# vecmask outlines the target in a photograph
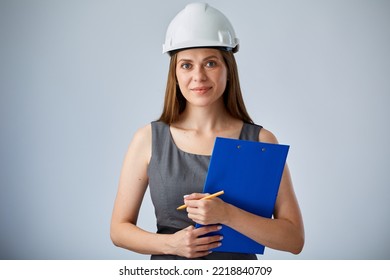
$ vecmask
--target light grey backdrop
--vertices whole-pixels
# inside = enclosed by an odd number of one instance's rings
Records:
[[[166,27],[175,14],[191,1],[86,1],[0,0],[0,119],[1,138],[0,155],[0,259],[144,259],[148,257],[113,247],[109,237],[109,223],[123,156],[136,129],[157,118],[161,112],[169,57],[161,53]],[[263,259],[390,259],[390,254],[389,157],[390,53],[390,2],[377,0],[312,0],[239,1],[209,0],[210,4],[222,10],[231,20],[241,41],[241,48],[237,58],[245,101],[253,119],[275,133],[281,142],[292,145],[288,160],[306,226],[306,245],[299,256],[267,249]],[[140,226],[155,231],[153,211],[148,193],[140,214]]]

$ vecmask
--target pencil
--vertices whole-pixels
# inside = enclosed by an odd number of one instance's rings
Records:
[[[204,197],[199,200],[201,200],[213,198],[221,195],[225,193],[224,192],[223,190],[220,191],[215,193]],[[186,208],[188,206],[184,204],[184,205],[179,206],[177,209],[177,210],[181,210]]]

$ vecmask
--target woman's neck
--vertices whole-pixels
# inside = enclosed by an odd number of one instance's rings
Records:
[[[225,130],[228,127],[230,127],[239,120],[234,119],[227,111],[223,103],[221,104],[215,104],[215,106],[210,106],[204,107],[188,105],[184,111],[180,116],[180,119],[172,125],[183,129],[196,131],[203,134],[213,134],[219,131]]]

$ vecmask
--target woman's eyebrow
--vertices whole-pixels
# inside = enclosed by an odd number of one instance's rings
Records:
[[[215,55],[210,55],[212,56],[209,56],[203,59],[203,61],[210,60],[211,59],[215,59],[220,60],[220,58]]]
[[[191,59],[181,58],[183,59],[179,59],[177,62],[177,63],[182,62],[192,62],[192,60]]]
[[[202,61],[206,61],[211,59],[215,59],[220,60],[220,58],[215,55],[210,55],[212,56],[208,56],[203,59],[202,60]],[[178,63],[181,62],[193,62],[193,60],[188,58],[181,58],[183,59],[179,59],[178,62]]]

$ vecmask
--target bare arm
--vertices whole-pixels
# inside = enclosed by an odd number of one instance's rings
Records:
[[[189,257],[200,257],[208,254],[211,249],[218,246],[219,237],[197,238],[200,236],[212,231],[216,231],[218,227],[214,226],[203,229],[196,229],[189,227],[174,234],[158,234],[149,232],[142,229],[137,226],[137,220],[140,208],[148,183],[147,169],[151,156],[151,126],[149,125],[137,131],[129,147],[124,160],[120,177],[117,196],[115,202],[112,216],[110,233],[113,243],[117,246],[143,254],[174,254]]]
[[[133,139],[128,148],[123,164],[120,177],[117,196],[115,201],[111,224],[111,230],[110,232],[113,243],[117,246],[141,253],[162,253],[153,248],[163,248],[160,243],[164,243],[163,236],[156,238],[155,234],[147,232],[136,226],[139,210],[148,184],[147,169],[151,154],[151,139],[150,141],[151,134],[150,127],[145,127],[136,132]],[[139,245],[148,244],[148,247]]]
[[[295,254],[301,253],[304,243],[304,228],[300,210],[293,188],[290,173],[286,164],[283,174],[275,206],[274,219],[263,218],[240,209],[217,198],[208,200],[196,200],[202,195],[196,194],[190,196],[186,201],[189,217],[195,221],[202,224],[221,223],[227,225],[232,228],[268,247],[279,250],[288,251]],[[275,136],[269,131],[262,129],[258,139],[263,142],[277,143]]]

